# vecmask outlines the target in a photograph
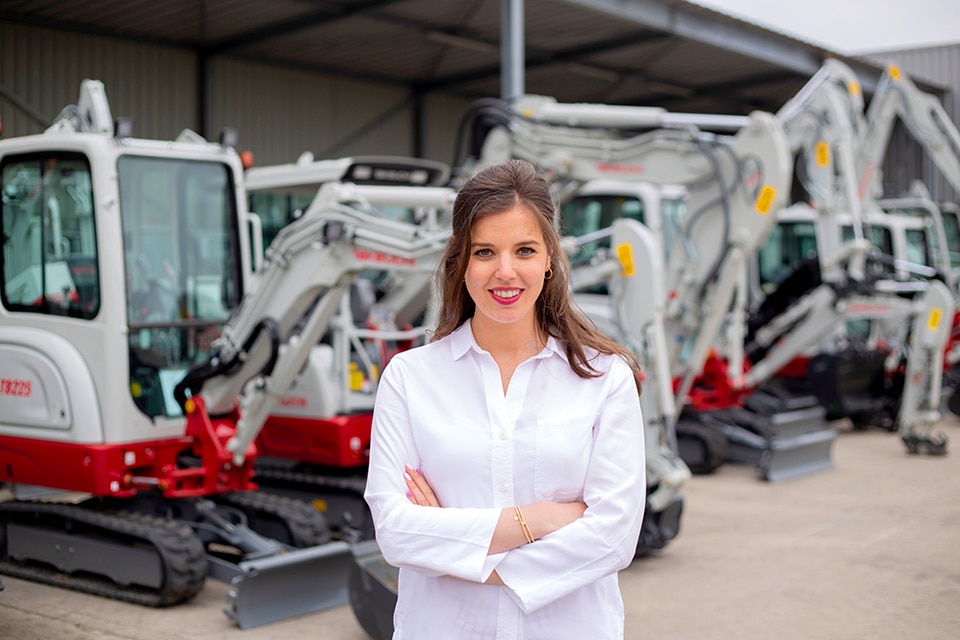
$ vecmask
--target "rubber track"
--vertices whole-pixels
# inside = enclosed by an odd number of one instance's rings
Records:
[[[270,516],[284,523],[290,532],[293,546],[301,548],[324,544],[330,541],[331,533],[325,516],[303,501],[260,491],[245,491],[243,492],[233,492],[214,496],[216,502],[239,509],[244,512]]]
[[[712,428],[701,423],[689,420],[681,420],[675,426],[676,436],[679,441],[688,440],[696,443],[703,449],[703,459],[693,460],[684,460],[692,473],[699,475],[710,474],[722,465],[727,458],[728,444],[724,436]]]
[[[712,416],[719,420],[727,422],[741,427],[759,435],[768,440],[775,438],[778,434],[776,428],[769,417],[750,410],[737,410],[739,409],[728,410],[724,409],[711,412]]]
[[[255,468],[254,482],[273,480],[294,483],[318,488],[335,489],[351,492],[362,498],[364,493],[366,482],[366,478],[350,477],[340,477],[325,475],[318,475],[307,473],[291,471],[281,468],[275,468],[258,464]]]
[[[183,524],[153,516],[131,512],[100,512],[69,504],[22,501],[0,503],[0,520],[29,526],[41,515],[56,518],[63,525],[68,522],[77,522],[109,534],[142,540],[152,545],[161,558],[164,572],[164,583],[160,590],[134,585],[119,585],[106,578],[88,574],[74,575],[64,573],[47,565],[35,564],[22,564],[7,558],[5,545],[1,550],[5,555],[0,561],[0,572],[15,577],[147,606],[162,607],[178,604],[195,596],[203,586],[208,570],[208,565],[203,544],[191,528]]]
[[[365,507],[364,493],[366,484],[366,477],[325,475],[289,470],[283,467],[272,466],[258,461],[255,470],[254,481],[261,485],[264,489],[293,486],[303,490],[309,490],[316,491],[318,495],[331,490],[353,496]],[[369,517],[365,519],[360,528],[355,530],[356,525],[348,522],[339,525],[354,529],[353,537],[343,535],[342,528],[339,537],[351,541],[373,539],[374,535],[372,522]]]

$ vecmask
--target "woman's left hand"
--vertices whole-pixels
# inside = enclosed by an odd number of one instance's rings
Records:
[[[408,488],[407,498],[413,503],[422,506],[441,507],[432,489],[420,471],[412,469],[408,464],[405,468],[404,478]]]

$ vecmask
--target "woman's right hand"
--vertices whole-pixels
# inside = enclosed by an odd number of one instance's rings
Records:
[[[420,470],[415,470],[408,465],[405,466],[404,478],[408,489],[407,498],[413,503],[422,506],[439,507],[441,506],[432,489]]]

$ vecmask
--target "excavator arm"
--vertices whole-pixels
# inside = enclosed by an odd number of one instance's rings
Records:
[[[865,239],[862,226],[863,212],[862,195],[858,190],[856,155],[866,124],[863,113],[863,96],[855,73],[846,64],[834,59],[828,59],[802,89],[777,112],[777,118],[782,124],[790,142],[792,153],[801,155],[803,162],[798,168],[798,177],[810,197],[810,206],[819,213],[821,229],[825,226],[838,227],[836,216],[841,213],[849,215],[853,234],[842,263],[838,256],[841,251],[838,234],[820,233],[821,245],[818,252],[823,278],[832,281],[848,275],[857,280],[862,280],[865,258],[871,244]]]
[[[389,220],[376,214],[371,206],[378,202],[407,203],[411,206],[450,207],[453,191],[439,187],[364,186],[348,183],[326,183],[303,216],[283,229],[266,252],[264,267],[254,278],[249,291],[226,326],[210,360],[191,370],[174,392],[189,419],[197,413],[198,397],[207,416],[225,416],[237,412],[236,431],[225,445],[234,465],[243,465],[258,434],[277,399],[287,391],[307,361],[311,350],[326,333],[351,285],[365,270],[387,268],[392,270],[432,272],[449,236],[449,231]]]
[[[861,195],[871,191],[876,198],[882,195],[882,186],[878,169],[883,163],[895,122],[899,118],[916,141],[920,143],[953,188],[960,192],[960,133],[941,103],[936,97],[920,90],[911,79],[896,66],[890,65],[882,77],[866,115],[868,121],[856,161]]]

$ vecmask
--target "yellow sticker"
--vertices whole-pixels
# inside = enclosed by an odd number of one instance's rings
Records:
[[[829,144],[824,141],[819,141],[816,145],[815,150],[816,162],[819,167],[827,167],[830,163],[831,154]]]
[[[624,243],[617,246],[616,250],[618,259],[622,267],[624,277],[632,277],[635,273],[635,269],[632,254],[632,246],[626,243]]]
[[[893,80],[900,80],[902,74],[898,66],[894,65],[889,65],[888,72],[890,76]]]
[[[766,215],[770,210],[776,197],[777,190],[773,187],[765,184],[761,188],[755,203],[756,210],[761,214]]]
[[[365,377],[363,373],[359,368],[359,365],[355,362],[351,361],[349,365],[348,386],[351,391],[358,391],[362,390]]]
[[[861,87],[859,83],[855,81],[852,81],[847,84],[848,93],[853,96],[857,96],[861,94]]]
[[[131,382],[130,386],[131,390],[131,394],[134,398],[138,398],[142,396],[142,385],[138,382]]]
[[[328,507],[326,500],[320,499],[315,499],[311,502],[315,510],[321,512],[326,512]]]
[[[943,314],[941,308],[933,308],[930,312],[928,320],[928,327],[931,331],[935,331],[938,327],[940,323]]]

